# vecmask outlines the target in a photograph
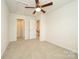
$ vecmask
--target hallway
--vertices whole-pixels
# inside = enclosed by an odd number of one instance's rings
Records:
[[[72,52],[57,46],[53,44],[49,43],[45,41],[42,42],[38,40],[20,40],[12,42],[8,45],[8,47],[3,56],[2,59],[77,59],[77,54],[76,54]]]

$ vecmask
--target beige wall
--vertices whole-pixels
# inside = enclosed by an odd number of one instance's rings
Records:
[[[9,17],[8,19],[9,14],[9,10],[8,10],[6,2],[3,0],[1,0],[1,54],[2,56],[4,52],[7,47],[7,46],[9,42],[9,38],[7,37],[9,37],[8,32],[9,34],[8,27],[8,21]]]
[[[30,29],[30,39],[36,39],[36,20],[34,19],[32,20],[30,20],[30,27],[29,25]]]
[[[52,11],[48,14],[46,16],[46,24],[47,32],[46,30],[47,37],[46,35],[46,40],[52,43],[60,46],[73,51],[76,52],[77,52],[77,40],[78,42],[77,33],[77,23],[78,25],[77,21],[78,23],[77,15],[78,17],[77,12],[77,1],[76,0],[72,2],[65,5],[58,9],[54,11]]]
[[[40,41],[45,41],[46,39],[46,27],[47,29],[46,22],[46,18],[44,14],[41,14],[40,19]]]

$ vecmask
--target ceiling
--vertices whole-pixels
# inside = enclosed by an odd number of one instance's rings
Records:
[[[10,10],[10,12],[18,14],[28,15],[32,15],[32,14],[35,9],[31,9],[29,8],[27,9],[23,7],[28,6],[35,6],[35,0],[6,0],[8,6]],[[43,8],[46,12],[47,13],[51,11],[52,9],[52,11],[70,2],[74,0],[38,0],[40,1],[40,5],[42,5],[48,3],[52,1],[53,3],[53,5],[51,6],[45,7]],[[20,2],[17,2],[18,1]],[[21,2],[23,3],[20,3]],[[26,4],[23,4],[24,3]],[[42,12],[41,11],[41,13],[42,13]]]

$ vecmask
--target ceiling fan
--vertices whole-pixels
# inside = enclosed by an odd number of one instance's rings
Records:
[[[52,3],[54,2],[52,2],[42,5],[41,6],[39,0],[35,0],[36,6],[34,7],[27,7],[27,6],[24,8],[35,8],[34,12],[32,13],[35,14],[36,12],[40,12],[40,11],[44,13],[45,13],[47,12],[42,9],[43,8],[54,4]]]

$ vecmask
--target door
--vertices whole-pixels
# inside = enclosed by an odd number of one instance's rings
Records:
[[[18,19],[17,22],[17,39],[24,39],[25,37],[25,33],[23,32],[25,32],[24,28],[25,30],[25,24],[23,19]]]

